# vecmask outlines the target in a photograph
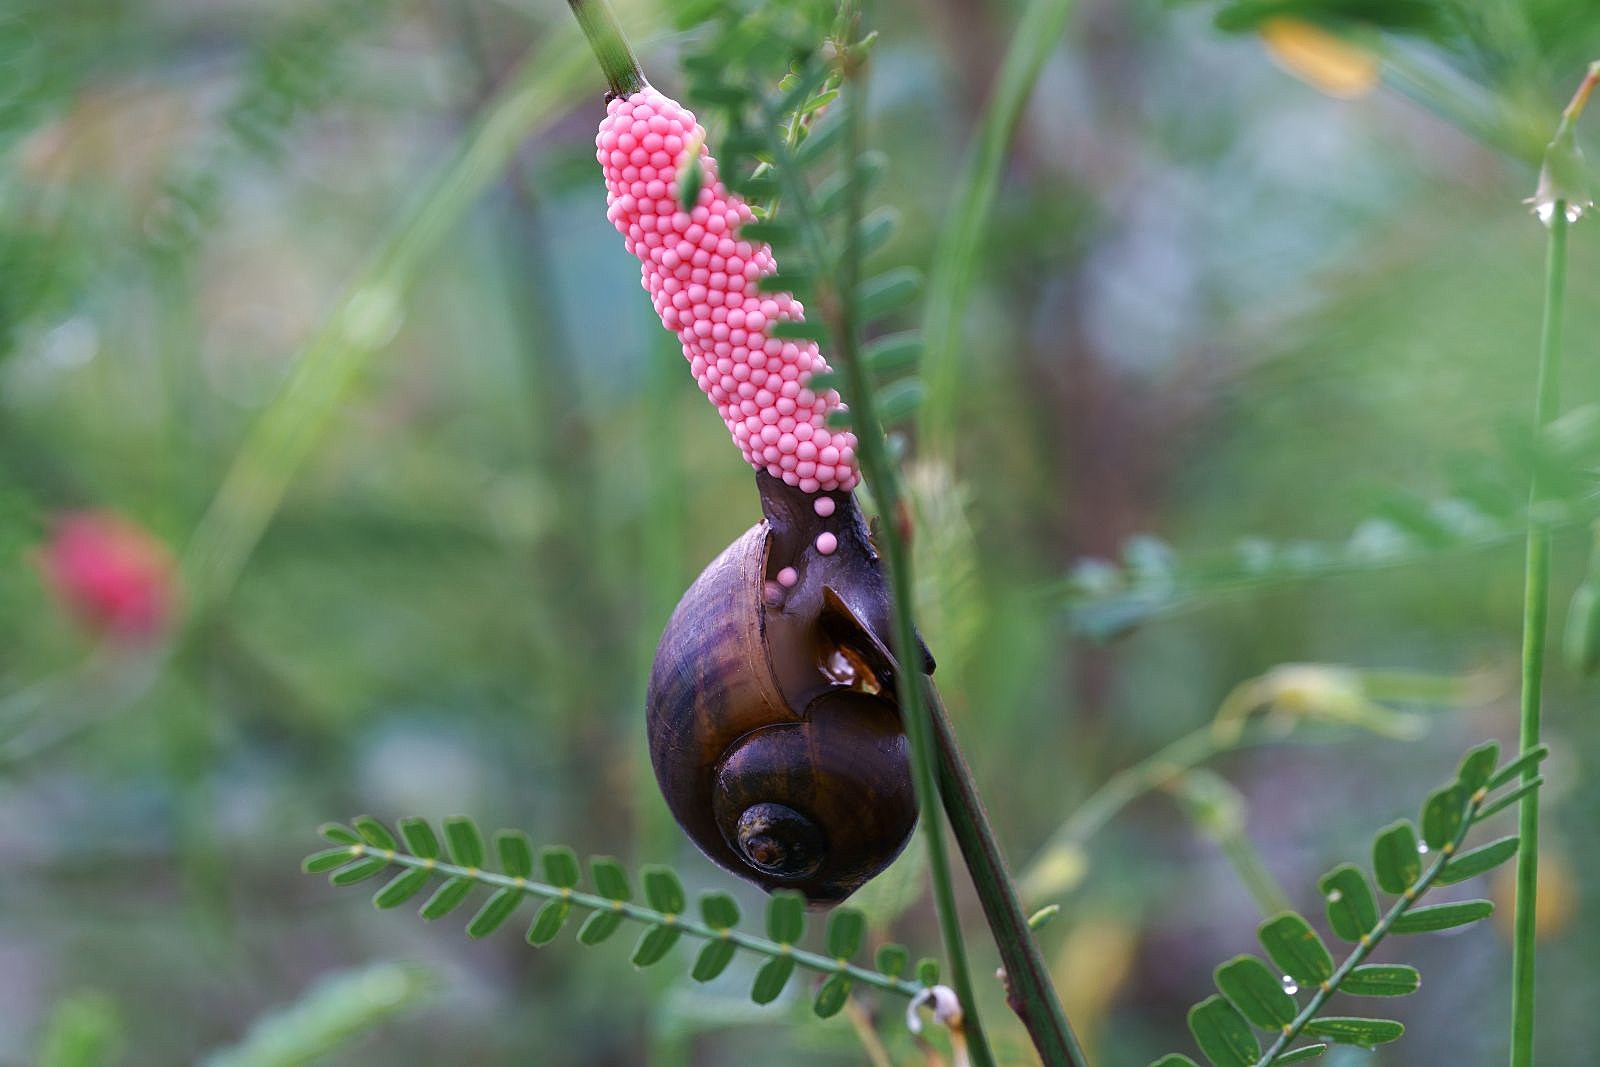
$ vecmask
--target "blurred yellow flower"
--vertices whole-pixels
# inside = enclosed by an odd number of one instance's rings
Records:
[[[1279,67],[1324,93],[1342,99],[1357,98],[1371,91],[1379,81],[1379,65],[1375,55],[1307,21],[1286,17],[1277,17],[1264,21],[1258,31],[1270,56]]]

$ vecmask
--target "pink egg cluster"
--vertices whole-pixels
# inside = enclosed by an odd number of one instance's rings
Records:
[[[842,406],[835,389],[816,394],[806,386],[812,375],[829,369],[814,342],[769,336],[772,323],[803,320],[803,306],[789,293],[759,293],[756,280],[777,270],[769,245],[740,238],[738,229],[753,218],[750,208],[718,181],[715,160],[704,150],[704,133],[691,112],[649,86],[631,96],[611,100],[595,141],[608,194],[608,216],[642,266],[642,280],[664,325],[676,333],[701,389],[713,401],[748,463],[806,492],[853,489],[859,479],[853,433],[826,428],[827,413]],[[678,201],[678,176],[690,152],[698,152],[704,176],[696,204],[686,212]]]

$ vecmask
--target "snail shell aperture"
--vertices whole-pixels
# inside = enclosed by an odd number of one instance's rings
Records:
[[[714,560],[682,598],[658,645],[647,697],[651,760],[670,811],[696,844],[717,864],[767,889],[794,888],[818,905],[840,901],[892,862],[910,838],[917,812],[906,740],[894,691],[895,663],[881,635],[889,633],[889,598],[865,524],[850,492],[808,494],[763,473],[757,476],[765,517]],[[933,666],[924,649],[922,671]]]

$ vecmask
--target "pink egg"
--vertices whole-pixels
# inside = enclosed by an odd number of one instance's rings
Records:
[[[824,532],[816,538],[816,547],[818,552],[824,555],[830,555],[837,549],[837,536],[831,532]]]

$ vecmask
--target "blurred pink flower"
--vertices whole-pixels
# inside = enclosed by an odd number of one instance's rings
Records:
[[[167,546],[134,522],[112,512],[71,512],[58,517],[51,537],[35,557],[46,586],[74,621],[96,636],[126,643],[145,643],[162,635],[174,616],[178,598],[178,580],[173,556]]]

